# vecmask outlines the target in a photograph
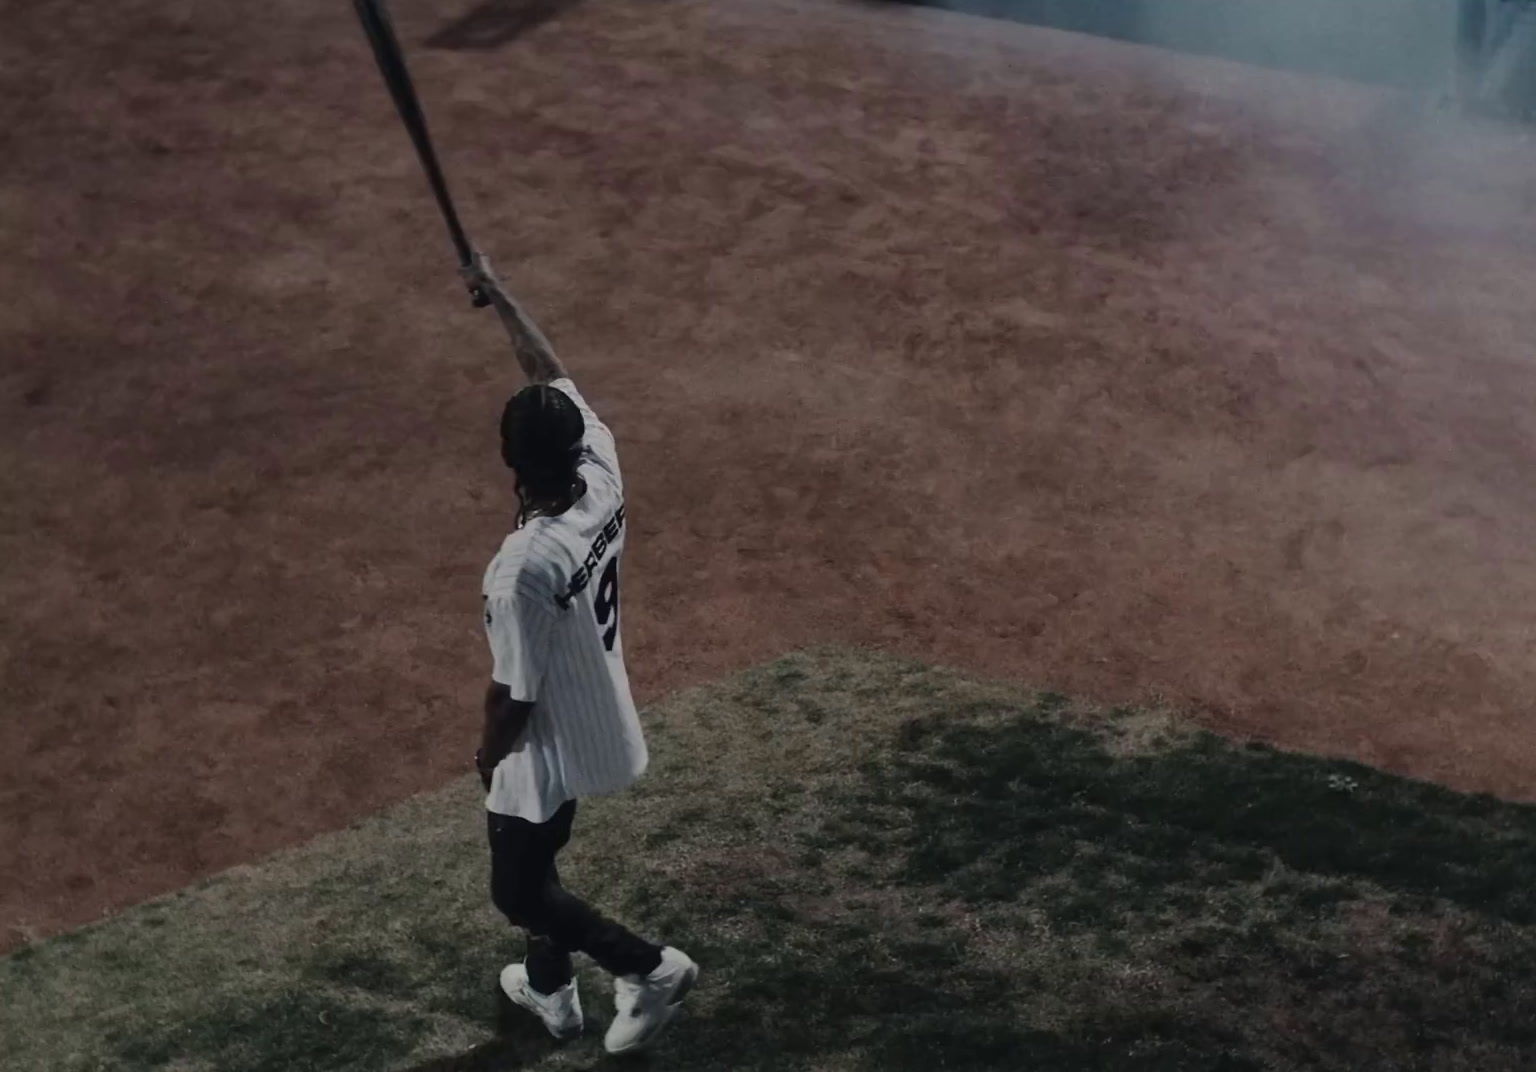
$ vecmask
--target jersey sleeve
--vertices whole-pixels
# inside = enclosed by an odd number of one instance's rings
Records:
[[[537,702],[546,666],[555,616],[531,593],[519,588],[509,593],[487,596],[484,601],[484,616],[486,633],[493,660],[492,679],[509,689],[511,699],[524,702]]]
[[[617,482],[621,480],[615,440],[609,428],[600,420],[570,378],[553,380],[550,385],[566,394],[577,406],[583,418],[585,427],[583,443],[583,452],[586,457],[610,473]]]

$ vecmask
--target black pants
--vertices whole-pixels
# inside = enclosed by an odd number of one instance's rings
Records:
[[[547,995],[572,980],[572,952],[584,952],[614,975],[649,974],[661,963],[661,947],[642,940],[618,924],[607,919],[561,887],[554,857],[568,843],[577,801],[566,802],[546,823],[537,824],[518,818],[487,812],[492,864],[492,901],[511,923],[529,931],[528,953],[525,963],[532,988]]]

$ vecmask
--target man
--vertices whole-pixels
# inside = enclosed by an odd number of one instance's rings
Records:
[[[1456,98],[1466,113],[1508,118],[1529,118],[1536,98],[1536,5],[1530,0],[1459,0],[1457,26]]]
[[[500,316],[529,384],[507,402],[500,422],[501,456],[514,475],[519,507],[516,524],[485,572],[482,592],[485,628],[494,662],[477,765],[486,788],[493,902],[509,920],[529,933],[526,960],[503,969],[499,987],[511,1002],[538,1015],[556,1038],[573,1038],[584,1025],[570,954],[583,951],[614,975],[616,1014],[604,1040],[610,1054],[647,1047],[673,1017],[698,976],[699,966],[678,949],[651,944],[604,917],[561,887],[554,858],[569,839],[578,797],[620,791],[641,776],[649,756],[627,680],[620,630],[620,562],[626,534],[622,482],[613,436],[588,406],[540,330],[511,297],[483,254],[462,272],[470,287],[485,294]]]
[[[1487,40],[1488,0],[1458,0],[1456,35],[1456,100],[1463,108],[1470,108],[1475,103],[1484,66]]]

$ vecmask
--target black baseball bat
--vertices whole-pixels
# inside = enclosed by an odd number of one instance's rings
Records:
[[[461,264],[467,266],[472,262],[473,250],[460,222],[436,156],[424,116],[383,0],[354,0],[354,5],[370,43],[379,68],[399,114],[408,131],[446,224]],[[471,287],[473,303],[477,308],[489,305],[489,298],[480,289]]]

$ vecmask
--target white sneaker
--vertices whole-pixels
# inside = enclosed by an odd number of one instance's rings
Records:
[[[647,1047],[678,1012],[683,999],[693,987],[700,967],[681,951],[669,946],[663,949],[661,964],[648,976],[616,977],[614,981],[616,1015],[605,1036],[605,1048],[611,1054],[634,1052]]]
[[[500,988],[513,1003],[538,1015],[552,1035],[559,1039],[570,1039],[583,1032],[584,1020],[575,978],[551,995],[540,994],[530,987],[525,966],[521,963],[513,963],[504,968],[500,976]]]

